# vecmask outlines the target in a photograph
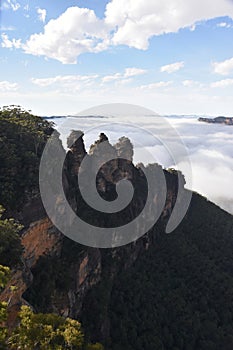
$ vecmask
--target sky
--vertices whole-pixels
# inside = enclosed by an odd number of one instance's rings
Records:
[[[233,32],[233,0],[111,0],[61,0],[57,1],[31,0],[1,0],[0,19],[0,106],[12,104],[20,105],[39,115],[64,115],[77,113],[83,109],[106,103],[134,103],[149,108],[162,115],[173,114],[224,115],[233,117],[233,48],[232,44]]]

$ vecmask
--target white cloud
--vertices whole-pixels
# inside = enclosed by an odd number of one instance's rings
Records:
[[[231,58],[221,62],[215,62],[212,64],[214,69],[214,72],[223,75],[228,75],[232,73],[233,73],[233,58]]]
[[[217,27],[224,28],[231,28],[231,25],[229,23],[223,22],[221,22],[217,24]]]
[[[23,47],[24,52],[39,56],[43,55],[47,57],[56,59],[65,64],[73,64],[77,62],[77,58],[81,53],[88,52],[98,52],[106,49],[108,42],[108,32],[103,21],[97,18],[93,10],[85,9],[87,8],[70,7],[59,17],[55,20],[51,20],[44,26],[44,33],[34,34],[32,35]]]
[[[114,73],[116,74],[104,76],[102,79],[102,82],[105,83],[111,82],[117,80],[124,78],[122,77],[124,76],[120,73]]]
[[[121,86],[123,86],[129,84],[131,82],[132,82],[133,79],[131,78],[126,78],[121,80],[120,80],[116,82],[116,85]]]
[[[23,7],[24,11],[24,15],[26,18],[30,18],[30,13],[29,15],[30,7],[29,3],[27,4]]]
[[[14,12],[18,10],[21,7],[19,3],[15,0],[5,0],[7,1],[3,2],[3,7],[4,9],[8,9],[8,10],[10,9],[14,11]]]
[[[233,194],[232,189],[233,167],[232,144],[233,129],[229,126],[217,125],[201,123],[197,121],[197,118],[193,119],[178,116],[176,120],[171,117],[170,122],[174,123],[177,129],[189,151],[189,156],[192,166],[192,188],[227,210],[233,214],[233,209],[232,198]],[[181,161],[180,168],[185,168]]]
[[[176,84],[166,87],[141,89],[139,85],[146,84],[146,82],[141,82],[141,77],[137,83],[137,88],[135,82],[130,85],[124,84],[120,86],[116,80],[113,84],[103,84],[101,80],[103,76],[101,75],[95,80],[90,81],[89,83],[77,82],[74,89],[66,87],[60,83],[56,85],[55,83],[47,88],[41,88],[36,86],[32,89],[28,85],[28,89],[19,95],[18,91],[15,100],[17,104],[25,106],[29,109],[33,109],[38,115],[73,114],[79,110],[90,107],[90,101],[93,106],[112,102],[135,103],[139,105],[146,106],[161,114],[190,114],[211,115],[216,116],[221,115],[232,116],[232,91],[231,87],[227,88],[224,93],[219,89],[212,89],[209,84],[204,85],[204,90],[188,88],[183,88],[180,84]],[[5,94],[2,103],[7,104],[12,104],[12,95],[7,98]],[[53,78],[56,76],[39,76],[39,72],[34,78]],[[159,80],[150,80],[150,84],[160,82]],[[76,94],[76,86],[80,84],[80,88]],[[90,88],[87,84],[91,84]]]
[[[0,31],[4,32],[7,31],[13,31],[17,29],[13,26],[1,26]]]
[[[184,28],[195,29],[195,25],[202,21],[218,17],[225,16],[233,17],[233,2],[228,0],[189,0],[165,0],[163,1],[155,0],[136,0],[112,0],[106,5],[105,16],[103,19],[98,18],[92,10],[86,8],[70,7],[58,18],[50,20],[44,27],[44,32],[33,34],[29,39],[22,47],[26,53],[56,59],[65,64],[76,63],[78,55],[87,52],[99,52],[107,49],[112,45],[125,45],[142,50],[146,50],[149,45],[149,38],[167,33],[175,33]],[[41,14],[41,20],[45,20],[45,13]]]
[[[20,48],[21,46],[21,39],[14,39],[10,40],[7,34],[3,33],[1,36],[2,42],[1,41],[1,46],[4,48],[10,48],[8,49],[16,48]]]
[[[12,92],[18,90],[19,87],[17,83],[12,83],[8,81],[0,81],[0,92]]]
[[[183,86],[193,88],[197,87],[199,88],[203,87],[203,84],[197,81],[191,80],[185,80],[182,82]]]
[[[233,79],[224,79],[213,83],[211,83],[211,87],[214,88],[221,88],[228,87],[233,85]]]
[[[226,0],[188,0],[166,0],[162,1],[156,0],[147,0],[146,2],[142,0],[113,0],[107,4],[105,15],[106,15],[106,22],[116,29],[113,38],[113,42],[116,46],[122,44],[144,50],[148,48],[149,40],[152,36],[168,33],[177,32],[182,28],[191,27],[197,22],[217,17],[226,16],[233,17],[233,5],[232,1]]]
[[[98,75],[88,75],[84,76],[80,75],[65,75],[63,76],[58,76],[47,78],[33,78],[31,79],[34,84],[43,87],[54,85],[54,84],[61,85],[68,87],[73,87],[71,86],[78,84],[76,83],[88,84],[98,78]]]
[[[174,63],[162,66],[160,69],[161,72],[166,72],[170,74],[179,70],[184,67],[184,62],[176,62]]]
[[[38,8],[37,11],[39,20],[43,22],[44,24],[46,17],[46,13],[47,15],[46,9],[44,9]]]
[[[125,71],[124,76],[127,77],[131,77],[141,75],[146,73],[146,70],[133,67],[131,68],[126,68]]]
[[[173,81],[162,81],[158,82],[145,85],[140,86],[140,89],[144,90],[148,89],[149,90],[160,88],[171,86],[173,83]]]
[[[112,75],[108,75],[103,77],[102,80],[103,83],[107,83],[112,81],[123,80],[127,80],[128,83],[129,81],[128,77],[129,78],[134,77],[140,75],[145,74],[147,71],[143,69],[132,67],[130,68],[126,68],[124,72],[125,73],[116,73]]]
[[[91,75],[67,75],[44,78],[33,78],[31,79],[32,83],[38,86],[45,87],[53,85],[73,86],[75,84],[79,83],[84,85],[89,85],[93,82],[98,78],[99,78],[99,75],[95,74]],[[142,69],[134,68],[126,68],[124,72],[125,73],[116,73],[113,75],[104,76],[101,80],[105,83],[113,81],[121,81],[122,84],[125,84],[129,82],[133,76],[144,74],[146,71]]]
[[[191,87],[195,86],[195,81],[191,80],[186,80],[181,83],[186,87]]]

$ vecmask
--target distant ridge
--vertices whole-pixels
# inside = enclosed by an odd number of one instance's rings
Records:
[[[42,116],[42,119],[54,119],[67,118],[67,116]]]
[[[203,122],[214,124],[220,124],[229,125],[233,125],[233,118],[221,116],[214,118],[204,118],[202,117],[198,118],[198,121]]]
[[[99,118],[103,119],[107,119],[108,117],[109,116],[97,115],[68,115],[68,117],[79,118],[92,118],[99,119]]]

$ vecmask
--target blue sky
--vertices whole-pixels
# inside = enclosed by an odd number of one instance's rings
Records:
[[[136,103],[152,109],[161,114],[189,114],[226,115],[233,116],[233,105],[232,101],[233,89],[233,0],[192,0],[188,2],[184,0],[123,0],[101,1],[97,0],[81,1],[62,0],[55,2],[24,0],[3,0],[1,4],[0,87],[0,105],[19,104],[40,115],[65,114],[72,114],[89,107],[100,104],[113,102]]]

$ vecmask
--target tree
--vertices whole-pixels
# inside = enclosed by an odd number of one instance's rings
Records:
[[[79,322],[68,318],[66,319],[60,316],[53,314],[44,314],[40,313],[36,314],[27,306],[22,306],[19,315],[21,323],[13,332],[8,341],[8,346],[12,349],[31,349],[50,350],[57,349],[55,350],[70,349],[82,349],[84,338],[83,334],[81,330],[81,326]]]
[[[0,349],[5,349],[6,347],[6,343],[7,333],[8,335],[7,329],[5,325],[5,323],[7,316],[7,303],[5,302],[0,302]],[[10,269],[7,267],[0,265],[0,291],[4,288],[9,278],[10,273]]]
[[[53,314],[34,313],[28,306],[22,306],[19,314],[20,320],[20,324],[12,333],[8,340],[8,347],[11,349],[22,349],[27,350],[31,349],[48,350],[60,350],[64,349],[77,350],[103,350],[102,345],[98,344],[89,345],[85,346],[84,341],[84,335],[81,328],[81,324],[77,321],[69,318],[64,318],[60,316]]]
[[[2,219],[2,215],[4,211],[4,209],[0,204],[0,263],[7,266],[11,267],[19,262],[23,250],[18,233],[23,227],[23,226],[15,222],[14,219]]]

